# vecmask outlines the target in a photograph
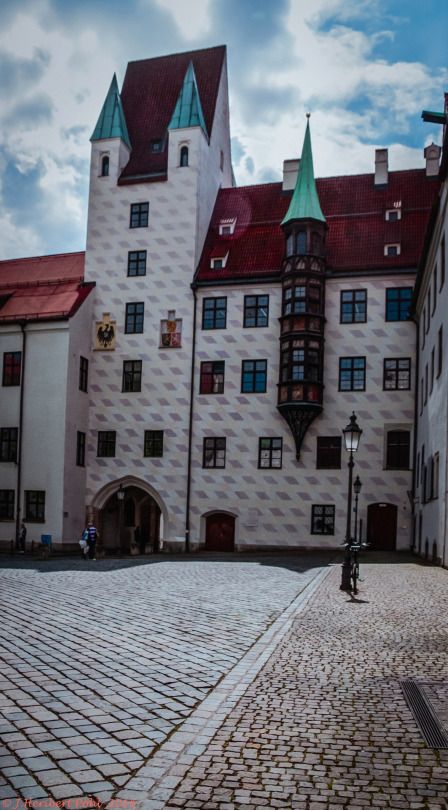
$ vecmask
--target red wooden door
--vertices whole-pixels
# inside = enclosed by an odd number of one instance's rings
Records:
[[[367,514],[367,539],[373,550],[396,550],[397,518],[397,506],[386,503],[377,503],[368,505]]]
[[[205,549],[208,551],[218,551],[225,552],[234,550],[235,526],[235,518],[229,514],[223,513],[215,513],[208,516],[206,520],[206,530]]]

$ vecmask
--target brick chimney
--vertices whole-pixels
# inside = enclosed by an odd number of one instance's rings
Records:
[[[435,144],[436,143],[432,143],[424,149],[424,155],[426,162],[426,177],[437,176],[439,172],[439,163],[441,151],[441,147]]]
[[[294,190],[298,173],[300,161],[299,159],[290,159],[284,161],[283,166],[283,181],[282,190],[285,191]]]
[[[384,186],[388,184],[388,149],[375,149],[375,171],[374,186]]]

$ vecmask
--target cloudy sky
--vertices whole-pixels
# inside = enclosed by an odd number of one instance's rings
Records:
[[[305,124],[305,112],[310,110],[316,174],[322,176],[373,171],[374,148],[389,146],[391,169],[423,166],[422,148],[433,140],[440,144],[440,128],[420,122],[421,109],[443,110],[443,92],[448,90],[447,0],[288,0],[16,0],[0,0],[0,259],[77,250],[85,248],[86,210],[90,146],[89,141],[114,70],[121,86],[128,61],[226,43],[228,52],[233,162],[238,185],[280,179],[282,162],[300,153]]]

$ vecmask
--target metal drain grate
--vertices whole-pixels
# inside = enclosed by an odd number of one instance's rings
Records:
[[[412,679],[400,680],[400,685],[407,703],[418,725],[429,748],[448,748],[448,736],[443,729],[432,707],[429,703],[419,686],[417,682]]]

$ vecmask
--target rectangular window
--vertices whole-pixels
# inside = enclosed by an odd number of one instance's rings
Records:
[[[441,326],[438,332],[438,349],[437,372],[437,377],[439,377],[442,371],[443,357],[443,327]]]
[[[437,265],[435,265],[433,273],[433,306],[432,313],[434,314],[436,308],[437,300],[438,275],[438,269]]]
[[[420,415],[423,411],[424,403],[424,380],[422,376],[421,380],[420,389]]]
[[[441,256],[440,279],[440,291],[444,285],[445,277],[445,268],[446,270],[445,263],[446,258],[445,247],[445,235],[441,241]]]
[[[163,430],[146,430],[144,434],[144,457],[163,457]]]
[[[428,385],[429,373],[428,364],[426,364],[425,369],[425,377],[424,398],[424,404],[426,405],[428,397]]]
[[[282,438],[263,438],[259,437],[259,446],[258,467],[261,469],[271,469],[276,468],[280,469],[282,466]]]
[[[355,323],[366,322],[367,318],[367,290],[352,290],[350,291],[341,291],[340,316],[340,323]]]
[[[116,431],[98,431],[97,457],[115,457],[116,449]]]
[[[21,352],[5,352],[3,355],[3,375],[2,382],[3,386],[19,386],[21,379]]]
[[[366,361],[365,357],[350,357],[346,358],[340,358],[339,363],[339,391],[361,391],[365,390],[366,378]]]
[[[202,321],[202,329],[206,330],[211,329],[226,329],[227,297],[218,297],[216,298],[206,298],[203,300]]]
[[[89,362],[87,358],[80,356],[79,377],[79,390],[86,392],[88,391],[88,374]]]
[[[267,380],[267,360],[244,360],[242,363],[242,370],[241,391],[244,393],[262,393],[266,392]]]
[[[45,522],[45,491],[25,491],[25,521],[30,522]]]
[[[328,535],[334,535],[335,527],[335,505],[312,505],[311,534]]]
[[[125,317],[125,333],[129,334],[136,333],[143,333],[144,315],[144,303],[140,302],[136,303],[130,303],[126,304]]]
[[[434,384],[435,362],[435,349],[433,346],[431,353],[431,357],[430,378],[430,393],[432,393]]]
[[[225,468],[226,444],[226,439],[222,437],[208,437],[203,439],[203,468]]]
[[[142,250],[138,251],[132,251],[128,252],[128,260],[127,273],[128,277],[145,276],[146,274],[147,254],[147,250]]]
[[[411,358],[393,358],[391,359],[384,359],[383,380],[383,390],[409,390],[411,386]]]
[[[17,456],[18,429],[19,428],[14,427],[10,428],[0,428],[0,461],[5,462],[17,462]]]
[[[409,310],[412,298],[412,288],[403,288],[390,288],[386,290],[386,321],[401,321],[408,320],[409,316]]]
[[[431,317],[431,287],[428,288],[427,297],[427,317],[426,330],[426,334],[429,330]]]
[[[210,362],[201,362],[200,375],[200,394],[220,394],[224,392],[224,381],[225,365],[224,361],[214,361]]]
[[[123,373],[122,388],[123,392],[141,392],[142,365],[142,360],[129,360],[123,362]]]
[[[252,295],[244,297],[244,327],[264,327],[268,326],[269,316],[269,295]]]
[[[396,430],[387,432],[387,446],[386,469],[400,469],[405,470],[409,469],[410,457],[410,431]]]
[[[439,452],[436,452],[433,457],[432,472],[432,498],[436,500],[439,496]]]
[[[14,490],[1,489],[0,492],[0,520],[10,521],[14,520],[15,493]]]
[[[341,469],[341,436],[331,436],[329,437],[317,437],[316,468],[319,469]]]
[[[79,431],[77,431],[77,436],[76,459],[76,465],[83,467],[85,466],[85,457],[86,437],[86,433]]]
[[[149,202],[144,202],[142,203],[137,203],[131,204],[130,211],[130,228],[147,227],[148,223],[149,213]]]

